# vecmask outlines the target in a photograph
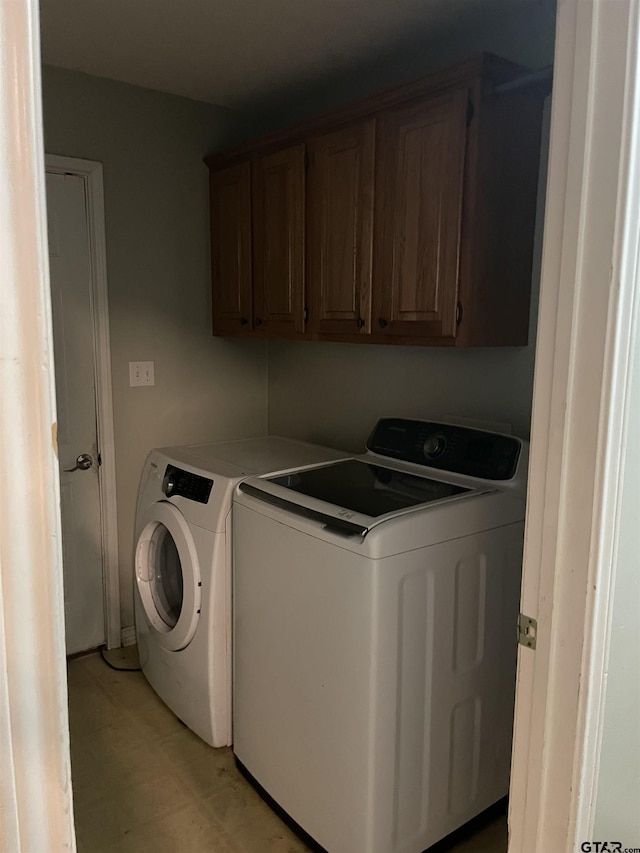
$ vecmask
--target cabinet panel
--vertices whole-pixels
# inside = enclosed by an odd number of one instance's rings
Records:
[[[304,243],[305,215],[304,168],[305,146],[300,144],[253,161],[253,217],[254,303],[254,325],[263,328],[266,334],[281,334],[300,333],[304,332]]]
[[[515,79],[527,70],[499,58],[485,55],[401,87],[386,91],[227,152],[217,152],[205,159],[212,170],[212,246],[214,265],[214,332],[224,334],[437,346],[514,346],[526,344],[543,90],[525,86],[505,99],[491,96],[492,87]],[[305,149],[310,158],[305,171]]]
[[[374,275],[374,315],[379,328],[387,335],[442,337],[455,337],[468,95],[464,88],[442,97],[426,100],[382,116],[379,122],[378,147],[378,194],[376,202],[376,257]]]
[[[215,334],[248,334],[251,330],[252,301],[251,244],[251,174],[249,162],[213,173],[210,180],[211,196],[211,236],[213,295],[213,329]]]
[[[308,175],[308,238],[307,276],[310,310],[309,327],[312,332],[331,334],[365,334],[371,331],[371,292],[375,121],[371,119],[346,128],[314,138],[308,145],[310,167]]]

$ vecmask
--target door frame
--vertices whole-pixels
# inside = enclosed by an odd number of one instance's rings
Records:
[[[38,5],[36,0],[0,3],[0,182],[0,290],[3,296],[0,317],[0,460],[3,482],[11,485],[0,494],[0,782],[2,805],[0,817],[0,850],[38,850],[75,851],[65,660],[63,576],[59,498],[59,469],[55,438],[56,408],[47,242]]]
[[[94,346],[94,371],[96,387],[96,414],[98,447],[101,459],[99,470],[99,484],[101,515],[101,541],[106,641],[108,649],[121,647],[121,628],[118,546],[114,428],[108,299],[103,174],[103,167],[100,162],[45,153],[45,169],[47,173],[78,176],[84,181],[89,243],[91,276],[90,285]]]
[[[592,838],[594,822],[616,544],[620,508],[619,493],[625,441],[631,359],[636,332],[640,286],[638,268],[640,219],[640,19],[637,0],[558,0],[551,136],[535,376],[521,611],[537,620],[537,649],[519,648],[509,821],[509,853],[529,853],[535,850],[575,850]]]

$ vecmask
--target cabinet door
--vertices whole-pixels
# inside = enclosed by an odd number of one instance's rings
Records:
[[[305,174],[305,146],[300,144],[261,158],[253,162],[253,201],[254,325],[263,328],[268,335],[287,335],[304,332],[304,242],[305,220],[304,184]]]
[[[250,162],[211,173],[210,183],[211,197],[211,235],[213,298],[213,334],[248,334],[251,330],[252,304],[251,261],[251,175]]]
[[[458,276],[468,98],[466,90],[458,90],[448,95],[422,101],[383,115],[379,120],[376,213],[376,250],[374,276],[374,321],[388,336],[455,338]]]
[[[372,119],[313,139],[309,144],[308,205],[307,279],[309,310],[309,329],[314,332],[330,334],[368,334],[371,330],[371,290],[375,123]]]

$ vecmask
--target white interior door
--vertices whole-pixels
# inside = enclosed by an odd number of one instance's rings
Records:
[[[101,645],[105,639],[102,545],[96,405],[95,346],[91,299],[91,258],[84,179],[76,175],[47,173],[47,196],[50,267],[58,423],[58,445],[62,523],[66,642],[67,655]]]

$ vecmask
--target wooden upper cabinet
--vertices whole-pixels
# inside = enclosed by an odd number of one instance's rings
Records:
[[[374,325],[387,336],[446,338],[455,336],[465,159],[468,94],[464,88],[436,98],[424,99],[381,116],[378,125],[378,161],[376,211],[374,293]]]
[[[251,239],[251,173],[249,163],[243,164],[211,173],[210,183],[211,193],[211,227],[213,326],[215,334],[248,334],[251,330],[252,302]]]
[[[305,224],[305,145],[299,144],[281,150],[253,161],[253,243],[254,327],[263,329],[266,334],[285,336],[304,332],[304,246]]]
[[[370,119],[333,132],[314,137],[307,145],[309,164],[307,179],[308,194],[307,207],[307,277],[309,320],[308,328],[313,333],[333,335],[340,334],[369,334],[371,330],[371,297],[375,132],[375,119]]]
[[[485,53],[423,79],[376,95],[226,152],[210,155],[215,333],[281,338],[453,346],[524,346],[527,342],[542,115],[545,91],[530,81],[501,92],[501,85],[526,74],[526,69]]]

